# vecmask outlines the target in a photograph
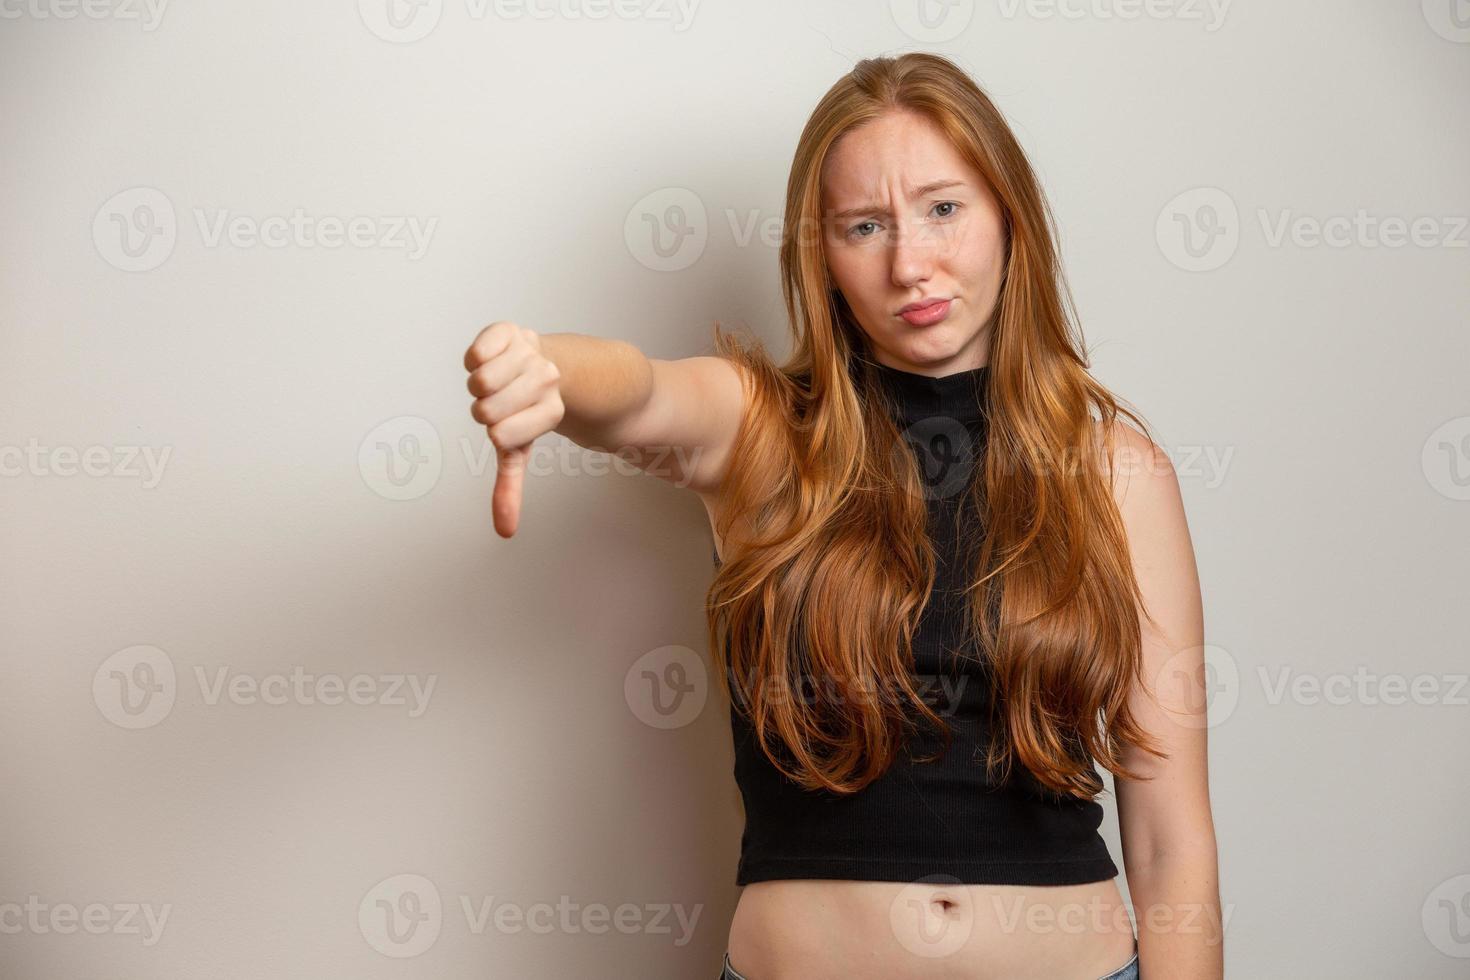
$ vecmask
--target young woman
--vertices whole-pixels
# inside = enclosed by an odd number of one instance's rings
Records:
[[[524,459],[534,438],[553,429],[583,446],[611,450],[700,495],[710,517],[718,566],[708,603],[711,647],[730,709],[746,822],[723,978],[1050,979],[1222,977],[1216,848],[1207,785],[1200,593],[1176,476],[1141,420],[1091,377],[1060,274],[1053,219],[1031,167],[997,108],[957,66],[933,54],[862,60],[821,99],[801,136],[789,180],[780,270],[795,346],[786,364],[716,331],[717,356],[658,361],[621,342],[492,323],[466,353],[473,418],[486,425],[500,457],[493,512],[499,533],[515,533]],[[1132,909],[1125,908],[1104,840],[1097,761],[1113,772]]]

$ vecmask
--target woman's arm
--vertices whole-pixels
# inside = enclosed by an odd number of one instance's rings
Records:
[[[1142,675],[1157,696],[1157,704],[1136,687],[1129,699],[1130,711],[1170,757],[1162,760],[1130,746],[1122,757],[1125,765],[1152,780],[1115,780],[1126,876],[1138,929],[1141,976],[1180,980],[1220,980],[1223,976],[1223,921],[1220,907],[1217,851],[1208,789],[1206,694],[1203,653],[1204,635],[1201,597],[1194,555],[1176,474],[1165,453],[1135,429],[1120,423],[1114,427],[1115,494],[1127,533],[1134,568],[1147,610],[1155,620],[1142,622]]]
[[[739,372],[733,361],[717,356],[697,356],[675,360],[651,359],[630,343],[569,333],[543,335],[543,348],[561,372],[567,416],[555,430],[585,448],[613,452],[644,471],[679,486],[705,493],[714,493],[722,483],[746,402]]]
[[[650,474],[697,491],[708,500],[722,484],[745,405],[742,381],[734,364],[723,357],[701,356],[670,361],[650,359],[629,342],[570,333],[541,334],[509,321],[499,321],[481,330],[466,352],[467,386],[475,398],[470,415],[484,425],[499,454],[493,508],[497,531],[509,538],[518,524],[524,467],[532,441],[553,430],[585,448],[614,453]]]

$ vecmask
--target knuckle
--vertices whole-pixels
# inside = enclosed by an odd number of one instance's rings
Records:
[[[487,436],[497,450],[505,449],[502,425],[499,423],[494,423],[486,425]]]

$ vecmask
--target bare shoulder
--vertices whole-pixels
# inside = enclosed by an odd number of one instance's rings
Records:
[[[1135,428],[1120,421],[1113,424],[1111,461],[1113,477],[1112,489],[1126,536],[1130,557],[1145,604],[1145,611],[1156,620],[1144,624],[1145,660],[1153,659],[1151,676],[1159,676],[1166,658],[1193,644],[1202,643],[1201,600],[1196,561],[1179,480],[1167,452]]]
[[[1182,510],[1177,474],[1167,452],[1142,432],[1122,419],[1115,419],[1102,434],[1111,443],[1105,464],[1111,477],[1114,499],[1125,516],[1156,512],[1158,508],[1171,506],[1171,501],[1178,501]],[[1101,431],[1102,422],[1094,422]]]

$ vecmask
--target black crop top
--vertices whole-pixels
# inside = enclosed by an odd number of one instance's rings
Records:
[[[1113,878],[1119,873],[1098,830],[1104,813],[1100,804],[1059,795],[1045,787],[1018,761],[1002,786],[987,781],[984,760],[990,722],[988,669],[974,649],[961,646],[965,600],[955,558],[955,512],[986,443],[985,392],[989,376],[986,366],[935,378],[877,364],[879,378],[894,400],[894,416],[916,454],[927,484],[928,530],[938,555],[935,585],[915,631],[913,649],[920,690],[953,731],[951,746],[940,759],[916,764],[910,756],[927,757],[942,748],[942,736],[926,725],[881,777],[850,797],[804,789],[785,777],[763,754],[749,721],[731,705],[730,715],[735,754],[734,773],[746,810],[736,885],[774,879],[834,879],[915,881],[935,876],[950,882],[1055,885],[1091,882]]]

